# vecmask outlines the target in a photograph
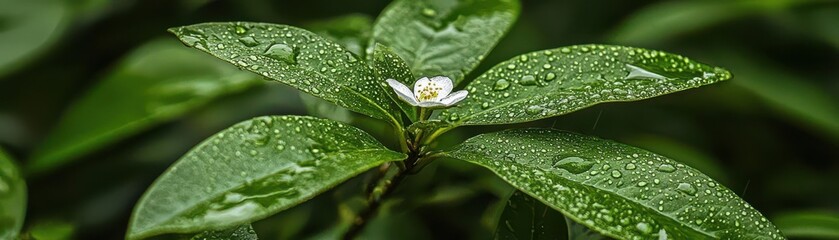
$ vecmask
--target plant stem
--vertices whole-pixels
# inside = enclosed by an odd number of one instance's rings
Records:
[[[413,167],[418,158],[417,156],[412,154],[406,161],[408,163],[406,169],[398,169],[396,173],[389,179],[381,182],[381,187],[382,189],[378,194],[377,191],[372,191],[368,196],[368,207],[358,214],[347,231],[346,231],[342,239],[349,240],[354,239],[364,228],[375,215],[379,209],[382,203],[394,190],[399,183],[406,177]]]

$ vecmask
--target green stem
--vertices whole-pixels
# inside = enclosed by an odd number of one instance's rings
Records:
[[[389,180],[379,181],[380,185],[381,191],[373,191],[369,194],[367,199],[368,205],[362,212],[357,215],[352,224],[343,236],[343,239],[348,240],[355,239],[378,211],[382,203],[394,190],[397,186],[411,171],[415,162],[418,160],[416,155],[412,155],[406,160],[408,163],[406,169],[399,169]]]

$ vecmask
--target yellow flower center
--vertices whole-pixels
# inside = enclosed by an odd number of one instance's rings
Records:
[[[436,99],[438,97],[439,93],[442,89],[442,87],[441,87],[436,84],[432,82],[432,83],[425,84],[418,86],[419,90],[419,92],[418,96],[416,96],[419,101],[427,101]]]

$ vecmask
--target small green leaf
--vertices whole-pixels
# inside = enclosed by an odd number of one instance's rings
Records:
[[[256,233],[253,229],[252,225],[248,224],[224,230],[207,231],[203,232],[192,237],[191,240],[257,240],[259,239]]]
[[[423,0],[396,0],[383,11],[373,27],[373,40],[390,47],[406,61],[416,76],[436,76],[441,75],[449,77],[456,83],[463,80],[466,75],[479,64],[483,58],[506,32],[517,18],[520,8],[518,0],[459,0],[445,1]]]
[[[640,100],[726,80],[732,76],[726,70],[701,64],[684,57],[659,51],[619,46],[595,45],[580,45],[524,54],[497,65],[466,86],[470,96],[454,107],[443,111],[438,118],[450,122],[453,126],[472,125],[504,124],[531,121],[569,113],[598,103]]]
[[[405,159],[404,154],[388,150],[365,132],[342,123],[309,117],[289,116],[257,118],[237,124],[209,138],[186,154],[159,177],[143,196],[135,208],[128,231],[128,238],[135,239],[166,233],[184,233],[229,227],[258,220],[303,202],[358,174],[383,163]]]
[[[319,97],[351,110],[376,118],[387,120],[401,126],[398,110],[388,98],[381,85],[385,84],[383,79],[377,79],[371,67],[358,57],[338,44],[330,41],[323,37],[299,28],[283,25],[260,23],[234,22],[230,23],[205,23],[169,29],[187,45],[209,53],[242,68],[297,88],[311,95]]]
[[[373,21],[369,16],[358,14],[352,14],[306,24],[305,28],[315,33],[325,37],[341,45],[349,51],[363,58],[368,45],[372,30]]]
[[[799,211],[795,212],[789,212],[778,215],[772,220],[786,237],[793,238],[832,239],[839,239],[839,214],[821,211]]]
[[[489,169],[518,189],[560,211],[566,216],[605,235],[622,239],[652,239],[663,233],[673,239],[727,239],[760,238],[782,239],[780,232],[757,211],[728,189],[698,171],[674,161],[644,150],[610,141],[554,130],[530,129],[505,131],[481,135],[471,138],[445,155],[480,165]]]
[[[165,40],[157,40],[146,44],[135,50],[126,57],[89,92],[71,106],[69,110],[64,114],[56,127],[38,148],[29,163],[28,170],[34,173],[40,173],[65,164],[79,156],[95,150],[160,123],[183,115],[221,96],[237,92],[261,84],[257,76],[237,69],[223,62],[184,48],[175,41]],[[107,114],[103,114],[103,110],[107,110]]]
[[[388,47],[377,43],[374,48],[373,57],[373,64],[379,79],[394,79],[408,86],[412,86],[416,79],[415,79],[406,63],[395,53]],[[392,101],[396,102],[399,107],[412,121],[416,121],[417,117],[416,108],[408,103],[400,99],[396,94],[393,89],[386,85],[383,85]]]
[[[27,196],[26,184],[18,169],[12,159],[0,147],[0,239],[16,239],[23,225],[26,210]]]

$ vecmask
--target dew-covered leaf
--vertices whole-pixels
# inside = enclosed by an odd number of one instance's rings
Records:
[[[26,184],[19,170],[11,158],[0,147],[0,239],[16,239],[23,225],[26,209],[27,197]]]
[[[340,45],[309,31],[290,26],[264,23],[232,22],[228,23],[205,23],[169,29],[187,45],[209,53],[238,67],[297,88],[311,95],[319,97],[351,110],[376,118],[387,120],[401,125],[396,106],[390,101],[381,85],[385,79],[376,79],[373,69],[357,56]]]
[[[223,62],[185,48],[175,40],[156,40],[142,46],[131,53],[116,66],[114,71],[108,74],[95,86],[65,112],[54,129],[37,149],[28,165],[29,171],[35,173],[46,171],[67,163],[77,157],[107,145],[160,123],[183,115],[221,96],[241,91],[262,83],[257,76],[237,69]]]
[[[438,118],[449,122],[453,125],[478,125],[515,123],[536,120],[564,114],[604,102],[629,101],[644,99],[709,84],[730,78],[729,71],[705,65],[681,56],[653,50],[618,46],[598,45],[579,45],[524,54],[497,65],[468,84],[469,97],[452,108],[442,111]]]
[[[412,88],[415,80],[416,80],[406,63],[395,53],[388,47],[381,44],[376,44],[374,48],[372,63],[376,72],[380,79],[394,79]],[[383,86],[391,98],[408,117],[414,122],[417,118],[416,108],[398,97],[391,87],[384,85]]]
[[[839,214],[823,211],[796,211],[794,212],[789,212],[778,215],[772,218],[774,222],[785,236],[791,238],[824,239],[839,239]]]
[[[372,20],[369,16],[358,14],[352,14],[306,24],[305,28],[315,33],[325,37],[339,44],[349,51],[363,58],[368,45],[372,30]]]
[[[390,47],[406,61],[416,76],[436,76],[441,75],[449,77],[456,83],[462,81],[465,75],[471,71],[495,45],[498,40],[502,37],[514,22],[518,15],[520,7],[517,0],[454,0],[446,1],[424,0],[396,0],[383,11],[373,27],[373,40]]]
[[[343,123],[309,117],[287,116],[270,116],[257,118],[237,124],[211,137],[191,150],[160,176],[139,201],[132,216],[127,238],[136,239],[166,233],[184,233],[229,227],[258,220],[303,202],[358,174],[383,163],[404,159],[406,155],[387,149],[366,133]]]
[[[470,139],[444,155],[471,162],[489,169],[518,189],[560,211],[566,216],[608,236],[624,239],[646,239],[657,238],[662,232],[672,239],[742,239],[746,238],[783,239],[779,231],[756,210],[728,189],[696,170],[674,161],[644,150],[610,141],[561,131],[540,129],[512,130],[480,135]]]

